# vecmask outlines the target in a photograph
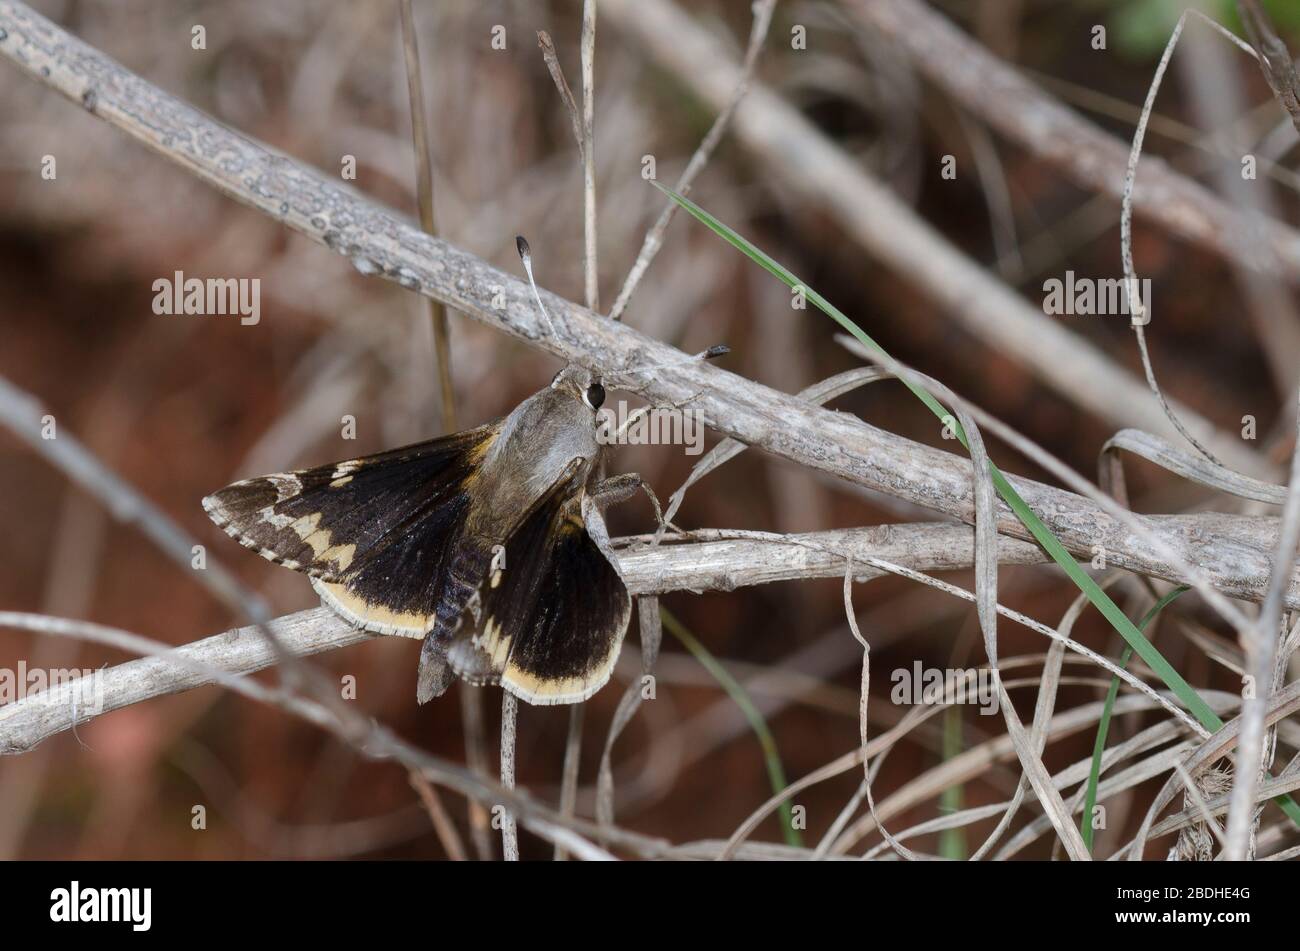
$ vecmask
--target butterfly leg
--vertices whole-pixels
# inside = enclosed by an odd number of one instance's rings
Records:
[[[663,526],[662,510],[659,501],[650,486],[637,473],[628,473],[608,478],[596,485],[592,493],[593,500],[603,510],[609,506],[628,500],[640,491],[644,491],[651,503],[654,510],[657,525]]]

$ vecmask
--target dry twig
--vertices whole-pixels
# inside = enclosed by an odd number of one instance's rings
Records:
[[[1237,0],[1237,8],[1251,43],[1257,53],[1261,69],[1273,93],[1290,117],[1293,125],[1300,133],[1300,84],[1293,61],[1284,41],[1279,37],[1268,14],[1259,0]]]
[[[1122,195],[1129,145],[1071,111],[980,45],[921,0],[843,0],[845,7],[863,23],[881,31],[935,84],[999,131],[1072,176],[1079,184],[1117,199]],[[1262,264],[1250,251],[1249,235],[1254,225],[1198,183],[1173,170],[1160,159],[1147,158],[1134,194],[1137,209],[1152,221],[1249,269]],[[1300,233],[1279,222],[1269,222],[1265,232],[1267,242],[1293,281],[1300,278]]]
[[[774,541],[745,538],[640,547],[619,552],[620,568],[633,595],[655,594],[675,590],[732,589],[742,585],[817,577],[841,577],[845,571],[845,560],[833,551],[850,552],[859,579],[877,576],[883,572],[865,565],[875,555],[931,572],[970,567],[974,557],[969,529],[955,525],[896,525],[812,534]],[[277,658],[257,636],[253,627],[231,630],[177,648],[177,664],[153,658],[112,667],[105,671],[103,712],[214,682],[198,676],[183,661],[191,659],[208,668],[244,675],[273,665]],[[326,608],[316,608],[277,618],[271,625],[287,651],[302,657],[363,642],[375,636],[356,630]],[[67,706],[33,697],[0,708],[0,754],[24,752],[48,737],[71,728],[74,722]],[[999,552],[1009,563],[1030,564],[1046,559],[1034,545],[1002,537]],[[78,709],[75,723],[87,722],[94,715]]]

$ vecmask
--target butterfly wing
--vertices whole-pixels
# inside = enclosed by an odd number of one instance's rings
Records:
[[[519,698],[534,704],[576,703],[587,699],[609,680],[630,618],[631,600],[617,568],[600,512],[588,496],[553,493],[518,529],[505,546],[505,568],[491,571],[480,589],[481,616],[472,630],[460,631],[449,651],[448,662],[464,679],[478,683],[498,683]]]
[[[340,463],[239,481],[204,499],[203,506],[215,523],[239,542],[275,563],[306,573],[329,606],[365,630],[421,637],[433,627],[445,585],[455,562],[482,562],[481,552],[469,552],[462,532],[479,466],[500,431],[499,421],[446,437]],[[473,574],[461,564],[460,575]],[[471,592],[479,579],[468,580]]]

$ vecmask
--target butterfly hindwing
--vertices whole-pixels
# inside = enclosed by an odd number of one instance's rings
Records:
[[[585,493],[554,495],[520,526],[505,547],[505,567],[490,571],[480,591],[481,615],[473,629],[461,632],[450,647],[449,662],[463,678],[478,683],[499,683],[513,694],[532,704],[574,703],[587,699],[609,680],[630,617],[631,599],[615,565],[601,513]]]
[[[564,524],[557,533],[530,623],[516,639],[500,683],[506,689],[532,704],[576,703],[588,699],[608,681],[621,648],[631,613],[631,598],[616,566],[601,513],[585,495],[580,510],[570,515],[563,514]]]
[[[367,630],[422,636],[432,625],[448,569],[460,553],[463,527],[478,466],[500,430],[497,422],[439,439],[344,462],[237,482],[203,500],[209,515],[226,533],[270,560],[310,575],[323,600],[345,617]]]

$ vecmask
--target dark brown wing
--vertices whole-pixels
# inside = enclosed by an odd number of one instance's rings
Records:
[[[237,482],[204,499],[204,507],[215,523],[245,546],[276,563],[309,574],[325,602],[358,625],[372,631],[422,636],[432,625],[447,569],[456,558],[477,468],[500,430],[498,422],[442,438],[344,462]]]
[[[449,663],[462,677],[474,683],[496,683],[532,704],[576,703],[587,699],[609,680],[629,621],[631,600],[609,550],[604,522],[594,504],[580,495],[555,494],[522,524],[505,546],[505,568],[490,572],[480,590],[481,616],[472,630],[461,631],[449,650]]]

